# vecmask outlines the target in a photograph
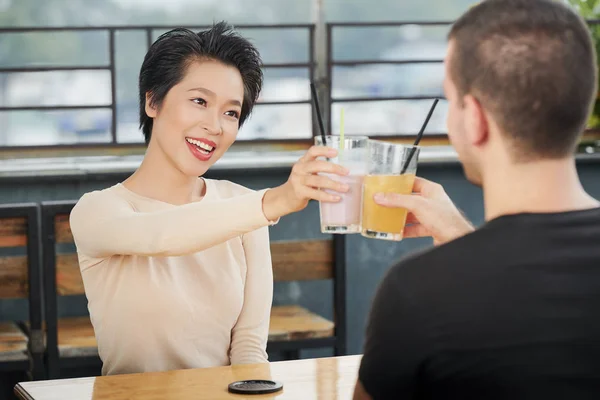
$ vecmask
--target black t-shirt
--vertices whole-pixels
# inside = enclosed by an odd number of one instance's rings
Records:
[[[389,271],[379,288],[372,307],[359,377],[367,392],[375,399],[600,399],[600,208],[587,210],[547,214],[522,214],[498,217],[471,234],[403,261]]]

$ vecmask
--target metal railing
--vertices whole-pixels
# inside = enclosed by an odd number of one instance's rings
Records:
[[[314,80],[317,65],[326,65],[325,71],[326,76],[319,79],[316,83],[321,88],[320,93],[327,94],[321,100],[325,109],[325,122],[328,132],[332,132],[332,109],[335,103],[349,103],[383,101],[404,101],[431,100],[444,97],[442,93],[427,95],[413,93],[406,95],[338,97],[333,97],[333,79],[335,74],[334,67],[357,67],[367,65],[443,64],[443,59],[427,59],[417,58],[397,60],[379,59],[359,59],[343,60],[335,59],[334,35],[345,29],[382,28],[389,28],[413,25],[421,27],[449,27],[453,21],[400,21],[396,22],[343,22],[326,24],[326,59],[322,60],[315,56],[316,41],[314,24],[244,25],[235,26],[239,30],[271,30],[278,31],[294,29],[306,30],[308,43],[307,62],[265,63],[264,68],[295,69],[307,69],[309,80]],[[0,106],[0,112],[33,110],[42,111],[67,110],[107,109],[111,111],[110,142],[88,142],[72,144],[59,144],[43,146],[49,148],[138,146],[142,143],[142,134],[138,143],[120,143],[117,137],[118,117],[117,84],[115,54],[115,36],[118,31],[141,31],[145,33],[145,44],[147,49],[152,44],[155,31],[164,31],[177,27],[182,27],[196,30],[209,28],[209,26],[167,26],[154,25],[148,26],[73,27],[31,28],[0,28],[0,34],[12,33],[59,32],[94,31],[108,33],[107,49],[109,58],[107,64],[90,66],[41,66],[0,68],[0,73],[9,73],[65,71],[110,71],[111,98],[109,104],[40,106]],[[318,134],[314,107],[309,97],[301,100],[273,101],[259,101],[258,105],[275,105],[306,104],[311,107],[311,117],[312,137]],[[308,142],[313,139],[307,134],[306,139],[245,139],[250,142]],[[29,149],[34,146],[0,146],[0,150],[21,149]],[[446,138],[446,132],[427,132],[428,137]],[[370,136],[399,137],[400,133],[388,133],[381,135],[369,131]],[[600,20],[588,20],[589,26],[600,25]]]
[[[0,28],[0,35],[11,33],[35,33],[42,32],[46,33],[63,32],[108,32],[107,48],[109,57],[108,64],[102,65],[45,66],[17,67],[0,67],[0,73],[18,73],[68,71],[109,71],[110,75],[111,97],[109,104],[72,105],[0,106],[0,112],[15,111],[39,111],[90,110],[109,109],[111,113],[110,141],[47,145],[42,147],[48,148],[99,147],[122,146],[139,146],[142,142],[142,136],[140,132],[140,143],[120,143],[117,139],[118,116],[117,109],[117,77],[115,57],[115,36],[118,31],[140,31],[145,32],[146,51],[153,42],[155,31],[165,31],[176,28],[186,28],[196,30],[207,29],[211,26],[200,25],[196,26],[167,26],[154,25],[150,26],[120,26],[98,27],[41,27],[19,28]],[[314,78],[314,24],[275,24],[273,25],[236,25],[237,30],[305,30],[307,34],[308,47],[307,62],[267,63],[263,64],[263,69],[296,69],[303,68],[308,70],[309,80]],[[257,105],[278,105],[311,104],[310,98],[299,100],[275,101],[259,101]],[[34,146],[0,146],[0,150],[21,149],[28,149]]]
[[[337,66],[350,67],[354,67],[366,65],[396,65],[419,64],[443,64],[444,59],[412,59],[396,60],[368,59],[336,60],[334,57],[334,46],[333,44],[335,31],[351,28],[384,28],[410,26],[415,25],[421,27],[429,27],[450,26],[453,21],[424,21],[420,22],[410,21],[400,21],[396,22],[347,22],[331,23],[327,24],[327,50],[328,58],[327,62],[328,68],[328,103],[329,109],[327,121],[328,125],[328,131],[332,132],[332,108],[335,103],[347,103],[381,101],[404,101],[444,99],[443,93],[438,93],[434,95],[421,95],[417,93],[409,95],[395,96],[377,96],[345,97],[337,98],[333,97],[333,84],[334,68]],[[384,136],[388,138],[395,135],[383,135],[376,132],[361,132],[364,134],[376,138]],[[447,137],[446,133],[440,132],[426,134],[429,137]]]

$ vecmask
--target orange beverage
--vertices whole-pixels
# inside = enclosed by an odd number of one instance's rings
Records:
[[[367,237],[391,240],[401,240],[403,236],[403,231],[405,226],[407,214],[407,210],[402,208],[393,208],[381,206],[376,203],[373,198],[376,193],[389,193],[408,194],[412,193],[415,178],[415,174],[407,173],[400,175],[368,175],[364,177],[363,196],[362,223],[362,234]]]

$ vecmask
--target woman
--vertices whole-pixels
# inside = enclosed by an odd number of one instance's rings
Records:
[[[140,168],[125,181],[110,188],[85,194],[73,210],[70,220],[104,374],[114,374],[266,362],[266,346],[273,289],[268,227],[284,215],[304,209],[309,200],[338,201],[339,197],[317,190],[321,188],[342,192],[348,188],[316,173],[347,174],[344,168],[316,158],[333,156],[336,150],[313,146],[295,166],[287,182],[279,187],[255,192],[230,182],[199,178],[227,151],[257,100],[262,84],[261,60],[256,49],[222,22],[201,34],[178,28],[163,35],[149,48],[140,71],[140,122],[148,147]]]

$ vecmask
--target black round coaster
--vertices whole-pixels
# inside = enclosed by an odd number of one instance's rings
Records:
[[[283,386],[282,383],[272,381],[268,380],[246,380],[244,381],[239,381],[229,384],[228,388],[229,392],[239,394],[264,394],[273,393],[282,390]]]

